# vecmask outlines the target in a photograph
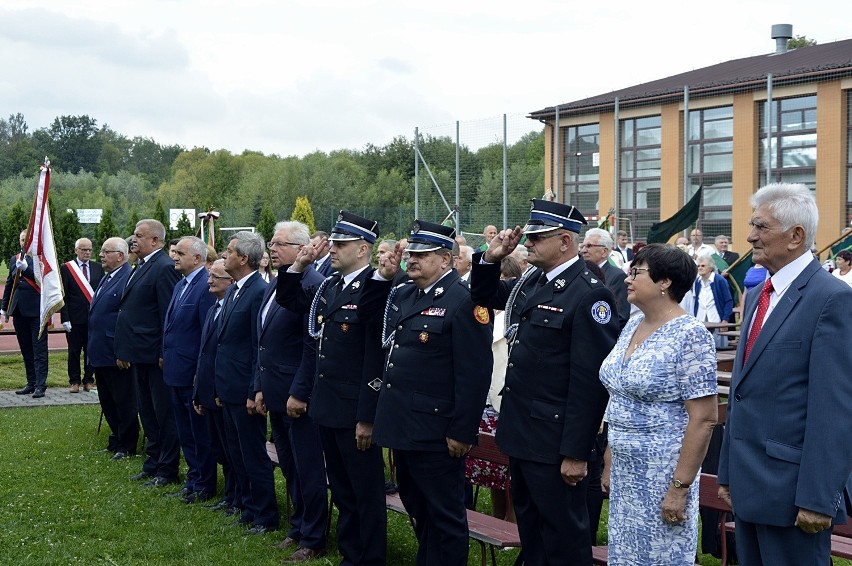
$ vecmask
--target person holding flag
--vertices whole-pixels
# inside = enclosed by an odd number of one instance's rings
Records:
[[[45,159],[40,175],[28,228],[20,233],[21,252],[9,259],[10,272],[0,307],[0,316],[7,320],[11,314],[19,345],[25,362],[27,385],[15,393],[22,395],[32,394],[33,398],[41,398],[45,396],[48,362],[47,334],[44,329],[50,319],[64,304],[48,206],[48,195],[50,175],[49,161]]]

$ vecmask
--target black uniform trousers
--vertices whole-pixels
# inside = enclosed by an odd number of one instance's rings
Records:
[[[222,468],[224,480],[223,500],[231,507],[236,506],[240,499],[235,476],[227,449],[224,424],[223,410],[219,408],[205,408],[204,418],[208,429],[208,434],[210,438],[211,455]],[[214,479],[217,477],[214,470]]]
[[[68,370],[69,384],[81,384],[81,368],[80,364],[82,351],[83,362],[82,381],[83,384],[94,383],[93,368],[89,367],[87,356],[88,324],[72,324],[71,331],[66,334],[68,350],[68,359],[67,366]]]
[[[467,564],[469,551],[467,513],[464,503],[464,458],[451,458],[447,451],[415,451],[394,449],[394,459],[400,498],[408,513],[415,520],[415,531],[418,541],[417,566],[463,566]]]
[[[15,315],[12,319],[18,343],[24,360],[27,385],[37,388],[46,388],[48,365],[48,333],[45,329],[40,340],[38,337],[39,333],[39,317],[30,317]]]
[[[135,363],[130,366],[135,380],[139,415],[146,439],[145,449],[146,457],[142,470],[150,476],[161,477],[171,481],[177,481],[180,457],[180,448],[175,423],[174,411],[172,405],[170,388],[164,384],[162,371],[157,364],[147,364]]]
[[[122,370],[115,366],[93,368],[98,382],[98,398],[105,418],[111,430],[107,447],[110,451],[136,454],[139,435],[139,423],[137,407],[136,391],[131,370]]]
[[[274,485],[273,466],[266,450],[266,439],[267,421],[265,416],[248,414],[245,403],[234,403],[224,402],[224,419],[227,447],[241,495],[239,507],[243,510],[240,521],[245,524],[250,523],[272,529],[279,528],[279,515]]]
[[[510,457],[510,468],[512,496],[521,540],[525,541],[522,551],[525,566],[592,566],[592,559],[586,498],[588,485],[588,477],[573,487],[566,484],[560,473],[560,463],[545,464]]]
[[[339,428],[319,427],[326,464],[326,471],[333,500],[339,511],[337,526],[337,545],[342,558],[341,566],[377,566],[386,564],[386,544],[387,522],[384,482],[384,464],[381,447],[374,444],[366,451],[357,450],[354,428]]]

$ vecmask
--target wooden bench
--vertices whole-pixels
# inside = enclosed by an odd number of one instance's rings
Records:
[[[513,523],[473,510],[467,510],[467,519],[470,538],[477,541],[481,550],[481,565],[486,566],[489,548],[493,566],[497,565],[496,549],[519,548],[521,544],[517,524]],[[508,457],[499,450],[492,435],[480,434],[478,438],[478,444],[472,448],[468,456],[508,466]],[[387,494],[386,499],[386,509],[409,516],[398,494]],[[392,482],[394,477],[392,451],[388,451]],[[507,485],[507,499],[510,490]]]

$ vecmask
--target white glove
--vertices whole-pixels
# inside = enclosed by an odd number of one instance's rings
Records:
[[[6,312],[4,310],[0,310],[0,317],[4,317],[6,316]]]
[[[62,325],[64,329],[65,332],[68,333],[71,331],[72,327],[72,326],[69,320],[68,322],[63,322]]]
[[[16,266],[19,270],[24,271],[26,271],[28,267],[28,264],[25,259],[17,259],[16,262]]]

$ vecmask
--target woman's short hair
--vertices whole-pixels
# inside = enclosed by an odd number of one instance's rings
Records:
[[[664,244],[654,243],[644,247],[637,252],[632,263],[633,266],[644,265],[649,269],[648,273],[653,282],[668,279],[672,282],[668,291],[674,301],[679,303],[694,283],[697,276],[697,266],[691,257],[685,252],[678,248]]]
[[[710,254],[705,254],[698,257],[695,264],[702,263],[707,263],[710,268],[711,272],[718,272],[717,266]]]
[[[500,271],[501,278],[508,279],[512,279],[519,278],[522,274],[519,262],[514,258],[510,256],[506,256],[501,260]]]
[[[846,250],[844,250],[835,255],[842,258],[847,262],[852,264],[852,251]]]

